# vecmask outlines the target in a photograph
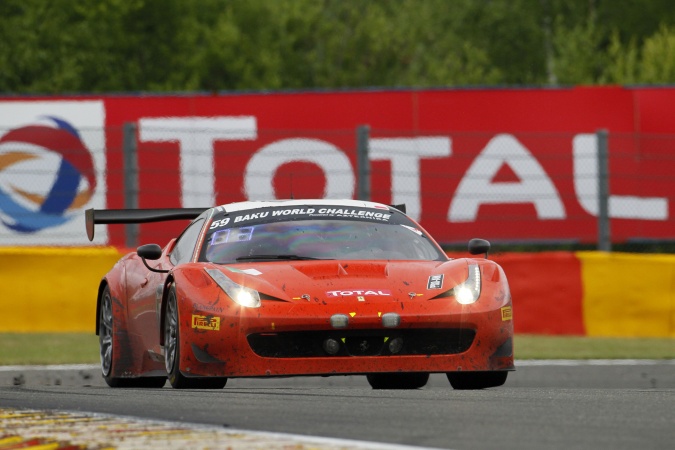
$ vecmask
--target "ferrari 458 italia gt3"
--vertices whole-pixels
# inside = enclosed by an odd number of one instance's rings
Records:
[[[410,389],[425,386],[430,373],[445,373],[454,389],[478,389],[502,385],[514,367],[512,305],[508,282],[501,267],[487,258],[489,242],[476,238],[468,243],[469,257],[451,259],[424,229],[401,210],[405,208],[364,201],[321,199],[233,203],[206,209],[130,210],[88,210],[86,216],[88,236],[93,240],[95,224],[134,223],[182,219],[193,219],[180,235],[163,246],[150,243],[125,256],[103,277],[98,290],[96,328],[99,337],[102,375],[109,386],[163,387],[167,379],[174,388],[222,388],[231,377],[366,375],[373,389]]]

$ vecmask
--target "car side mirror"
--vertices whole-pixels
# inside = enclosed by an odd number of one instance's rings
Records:
[[[158,269],[150,267],[145,260],[158,260],[162,255],[162,250],[160,246],[156,244],[147,244],[137,248],[137,253],[138,255],[147,269],[153,272],[160,273],[168,273],[168,270]]]
[[[485,254],[486,260],[491,246],[489,241],[482,239],[474,238],[469,241],[468,246],[468,250],[471,255]]]
[[[137,254],[142,258],[149,260],[158,260],[162,254],[162,250],[160,246],[156,244],[147,244],[141,246],[137,248]]]

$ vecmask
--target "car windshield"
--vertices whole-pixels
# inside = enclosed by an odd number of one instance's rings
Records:
[[[218,227],[207,234],[201,254],[200,260],[221,264],[256,261],[311,260],[445,260],[446,256],[430,238],[421,230],[415,228],[413,223],[401,215],[410,224],[394,223],[377,223],[369,221],[331,218],[321,219],[288,220],[236,227]]]

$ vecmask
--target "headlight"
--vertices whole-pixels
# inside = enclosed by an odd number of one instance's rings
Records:
[[[481,290],[481,277],[479,265],[470,263],[468,266],[468,277],[465,281],[454,288],[454,295],[456,300],[461,304],[465,305],[475,303],[479,298]]]
[[[217,269],[205,269],[207,273],[223,290],[230,298],[238,304],[245,307],[254,308],[260,307],[261,303],[260,297],[257,291],[238,284],[232,281],[219,270]]]

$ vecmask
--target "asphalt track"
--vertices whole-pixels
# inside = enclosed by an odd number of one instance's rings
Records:
[[[112,389],[105,387],[96,368],[89,366],[45,369],[28,367],[0,368],[0,407],[92,412],[217,426],[224,429],[243,429],[416,446],[459,449],[566,449],[571,448],[636,449],[675,449],[675,360],[663,361],[562,361],[550,362],[522,361],[503,387],[478,391],[453,391],[443,375],[433,375],[427,387],[413,391],[371,390],[364,377],[249,379],[230,379],[225,389],[217,391],[164,389]]]

